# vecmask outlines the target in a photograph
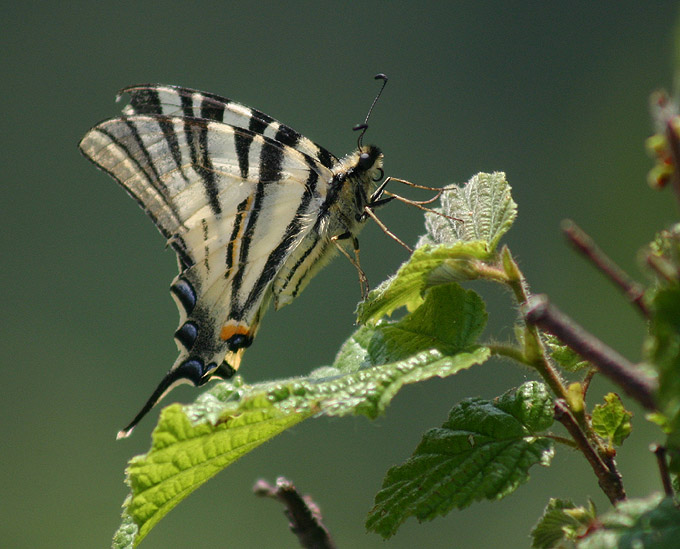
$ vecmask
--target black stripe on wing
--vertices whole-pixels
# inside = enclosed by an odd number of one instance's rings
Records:
[[[147,84],[143,84],[122,89],[117,96],[127,93],[131,96],[129,107],[132,114],[143,114],[176,116],[181,112],[185,116],[221,122],[225,122],[225,111],[229,111],[230,115],[226,123],[253,131],[261,135],[265,135],[312,157],[325,167],[331,169],[338,159],[326,149],[313,142],[296,131],[259,110],[250,108],[230,99],[214,94],[184,87]],[[172,102],[168,99],[165,103],[161,98],[161,94],[173,94],[177,101]],[[266,132],[270,127],[275,130],[269,136]]]
[[[164,191],[166,190],[154,165],[139,135],[136,127],[132,121],[126,118],[122,118],[118,120],[126,125],[136,145],[142,152],[146,165],[141,162],[127,144],[123,142],[120,137],[105,129],[106,120],[90,131],[81,142],[79,147],[83,155],[97,167],[111,176],[139,205],[149,217],[177,254],[183,268],[189,268],[195,263],[187,250],[185,242],[176,232],[170,231],[162,224],[150,207],[148,203],[134,192],[119,178],[118,174],[106,166],[95,156],[89,155],[82,146],[93,131],[104,136],[121,151],[130,160],[147,182],[156,192],[173,216],[173,222],[177,227],[182,225],[179,213],[173,203],[166,199]]]
[[[286,229],[283,237],[275,249],[271,252],[259,277],[241,308],[246,311],[255,306],[268,286],[280,271],[282,265],[289,256],[295,241],[300,238],[301,233],[305,227],[304,220],[308,217],[310,205],[314,197],[319,179],[317,173],[311,168],[305,187],[305,191],[296,212],[295,216]]]

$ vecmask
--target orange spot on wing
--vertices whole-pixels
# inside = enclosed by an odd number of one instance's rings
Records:
[[[224,325],[221,329],[220,334],[220,338],[225,341],[229,340],[229,339],[235,335],[239,335],[250,336],[250,331],[249,327],[242,325]]]

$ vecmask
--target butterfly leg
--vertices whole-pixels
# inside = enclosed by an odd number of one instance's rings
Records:
[[[378,225],[387,235],[398,243],[403,247],[409,252],[412,253],[414,250],[407,245],[386,227],[384,223],[377,217],[373,211],[372,207],[370,205],[365,207],[363,216],[364,215],[372,218]]]
[[[363,270],[361,269],[359,259],[359,243],[357,238],[348,231],[347,232],[331,237],[331,241],[338,249],[350,262],[357,270],[363,301],[367,298],[369,289],[368,280]],[[354,258],[350,255],[340,243],[339,241],[348,239],[348,237],[352,239]]]

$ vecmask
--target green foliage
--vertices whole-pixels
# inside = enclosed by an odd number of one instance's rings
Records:
[[[311,412],[295,414],[286,414],[267,400],[267,395],[260,393],[239,405],[235,403],[230,408],[231,413],[221,413],[219,421],[214,424],[207,422],[192,424],[188,415],[205,413],[204,405],[199,404],[197,410],[185,410],[179,405],[172,405],[164,409],[158,424],[152,436],[152,447],[148,454],[133,458],[128,465],[127,482],[132,492],[126,502],[122,525],[117,535],[124,544],[115,547],[136,546],[162,517],[190,493],[225,467],[270,438],[309,416]]]
[[[129,465],[126,478],[132,492],[127,501],[122,525],[115,538],[118,548],[136,546],[162,517],[200,485],[240,457],[284,430],[312,416],[364,415],[372,419],[382,413],[401,387],[436,376],[444,377],[487,360],[490,354],[489,349],[474,344],[487,321],[484,306],[478,295],[455,284],[434,288],[428,293],[421,307],[400,321],[360,328],[343,346],[333,366],[319,368],[306,377],[247,385],[239,378],[230,383],[217,384],[190,406],[173,405],[164,409],[158,425],[154,431],[151,450],[145,455],[134,458]]]
[[[573,544],[584,531],[589,524],[596,519],[596,511],[594,504],[590,502],[588,508],[575,506],[571,501],[552,498],[545,509],[543,514],[531,533],[532,539],[532,549],[549,549],[560,547],[573,546]]]
[[[553,441],[538,434],[550,427],[553,421],[553,402],[545,387],[537,382],[530,382],[491,401],[476,398],[465,400],[452,409],[447,420],[441,427],[428,431],[410,458],[404,463],[389,470],[366,522],[366,527],[388,539],[409,516],[415,516],[419,521],[430,520],[455,508],[461,509],[480,499],[500,499],[511,493],[529,478],[528,469],[535,464],[548,466],[553,455]]]
[[[441,197],[442,207],[436,210],[440,215],[433,213],[426,214],[427,235],[423,236],[411,257],[398,271],[396,275],[377,287],[358,308],[358,321],[363,324],[372,324],[404,305],[411,311],[421,304],[424,292],[432,286],[458,281],[475,279],[484,276],[480,271],[484,264],[493,259],[499,240],[510,228],[516,217],[517,207],[510,194],[511,189],[502,172],[490,174],[481,173],[475,176],[463,187],[451,186]]]
[[[630,434],[632,430],[631,419],[633,413],[626,411],[619,396],[614,393],[610,393],[604,396],[605,404],[599,404],[594,407],[592,414],[592,426],[594,431],[600,436],[607,441],[610,447],[616,446],[620,446],[623,442]]]
[[[664,498],[657,494],[645,499],[631,499],[618,504],[615,509],[598,518],[598,524],[595,530],[577,544],[578,549],[632,549],[639,548],[672,549],[677,548],[680,537],[680,511],[675,504],[672,498]]]
[[[631,432],[630,414],[616,394],[611,393],[586,416],[584,383],[563,383],[558,367],[568,374],[594,367],[555,337],[541,334],[534,325],[517,324],[514,343],[484,345],[479,341],[488,318],[481,296],[458,283],[477,278],[503,284],[521,304],[529,298],[528,287],[507,246],[498,250],[499,241],[513,223],[517,210],[503,173],[479,174],[462,187],[452,186],[441,196],[441,208],[426,215],[426,232],[412,256],[395,275],[373,290],[356,311],[361,325],[340,349],[332,366],[319,367],[307,376],[248,385],[240,378],[216,385],[189,406],[172,405],[163,410],[148,453],[131,459],[126,473],[130,491],[113,547],[134,548],[171,509],[212,476],[269,439],[296,424],[311,417],[362,415],[371,419],[381,415],[403,385],[451,375],[486,361],[493,353],[509,357],[533,369],[547,384],[531,381],[492,400],[471,398],[454,405],[445,424],[427,431],[410,458],[388,471],[365,524],[368,529],[388,539],[409,516],[424,522],[479,501],[502,499],[528,480],[532,465],[550,465],[556,440],[585,452],[591,462],[613,455],[613,447],[621,445]],[[680,472],[680,246],[680,227],[660,234],[649,249],[657,278],[645,297],[650,316],[650,332],[645,347],[647,372],[655,372],[659,379],[658,408],[652,419],[666,430],[672,471]],[[598,518],[593,506],[579,507],[565,500],[551,500],[532,533],[533,547],[631,547],[639,542],[665,548],[680,534],[678,512],[669,499],[654,498],[619,504],[613,512]],[[560,415],[573,440],[550,433],[557,400],[570,411]],[[619,478],[612,459],[594,469],[601,486]],[[401,318],[386,319],[403,306],[407,309]],[[607,495],[625,492],[609,485]]]
[[[490,174],[480,173],[473,177],[463,187],[449,186],[441,198],[441,209],[435,210],[460,221],[455,221],[433,213],[425,214],[427,235],[421,238],[418,247],[429,244],[450,244],[458,242],[485,242],[490,254],[495,250],[501,237],[510,229],[517,215],[517,206],[511,195],[511,189],[502,171]]]
[[[680,279],[680,225],[676,225],[669,230],[660,232],[649,248],[649,255],[654,258],[657,277],[656,283],[648,292],[651,315],[650,332],[646,342],[647,360],[657,372],[659,380],[659,390],[657,396],[659,412],[653,419],[662,426],[668,435],[667,442],[671,472],[680,473]]]
[[[544,341],[550,350],[551,358],[561,367],[567,371],[572,372],[576,372],[590,366],[588,362],[583,360],[576,352],[560,342],[560,340],[551,334],[547,334]]]

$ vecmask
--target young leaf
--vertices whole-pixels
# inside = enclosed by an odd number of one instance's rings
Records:
[[[446,263],[458,264],[464,267],[474,260],[485,260],[491,257],[485,241],[473,241],[433,246],[424,246],[415,250],[409,260],[400,267],[395,276],[387,280],[370,292],[366,301],[360,303],[357,310],[358,322],[362,324],[374,324],[384,316],[391,315],[393,311],[405,305],[411,312],[423,303],[423,294],[429,286],[436,285],[428,280],[432,272]],[[468,271],[467,276],[461,275],[458,279],[478,278]],[[446,283],[452,282],[454,278],[447,278]]]
[[[131,488],[122,525],[115,539],[124,547],[138,544],[156,523],[186,496],[211,477],[243,455],[287,428],[311,416],[364,415],[373,419],[382,412],[402,386],[437,376],[443,377],[488,360],[490,349],[473,345],[487,317],[480,297],[454,284],[430,291],[423,306],[400,322],[372,328],[362,327],[343,346],[334,365],[317,369],[306,378],[294,378],[252,385],[245,385],[240,378],[216,385],[190,406],[173,405],[163,410],[148,454],[134,458],[129,464],[127,481]]]
[[[457,220],[430,213],[426,214],[426,227],[428,234],[420,239],[418,247],[407,262],[401,266],[396,275],[373,290],[357,310],[358,321],[363,324],[374,324],[382,317],[388,315],[401,306],[405,306],[412,311],[422,303],[422,295],[429,287],[461,280],[477,279],[484,276],[479,267],[478,262],[487,262],[494,257],[497,244],[502,236],[511,226],[516,216],[517,207],[510,194],[510,188],[503,173],[498,172],[491,174],[480,173],[475,176],[462,188],[454,186],[442,195],[440,212]]]
[[[474,176],[462,187],[451,186],[441,197],[441,208],[437,211],[461,221],[456,221],[431,213],[426,213],[426,222],[427,236],[423,237],[418,245],[450,243],[458,241],[485,241],[490,252],[494,251],[502,235],[509,230],[517,215],[517,206],[511,196],[511,189],[503,172],[495,172],[491,174],[481,173]]]
[[[553,422],[553,403],[545,386],[537,382],[530,382],[491,401],[476,398],[465,400],[452,409],[448,419],[441,427],[427,432],[411,457],[404,463],[389,470],[366,521],[366,527],[386,538],[390,537],[409,516],[415,516],[419,521],[430,520],[455,508],[461,509],[480,499],[500,499],[511,493],[521,484],[528,480],[528,469],[534,464],[549,465],[553,454],[553,441],[545,437],[538,436],[538,432],[547,429]]]
[[[564,369],[570,372],[575,372],[580,370],[589,366],[589,362],[584,360],[574,351],[565,345],[557,338],[550,334],[545,334],[545,342],[550,350],[551,358]]]
[[[487,316],[482,299],[472,290],[465,290],[456,283],[432,288],[426,295],[424,303],[412,313],[399,322],[383,323],[377,326],[368,347],[372,363],[378,364],[400,360],[425,349],[437,349],[445,355],[451,355],[474,344],[486,324]]]
[[[596,512],[592,501],[588,508],[575,506],[571,501],[551,498],[541,517],[531,532],[532,540],[532,549],[551,549],[565,546],[564,542],[574,542],[582,531],[596,518]]]
[[[633,499],[618,503],[615,509],[598,518],[599,528],[591,528],[592,532],[577,544],[578,549],[617,549],[627,547],[633,548],[676,549],[680,538],[680,511],[675,505],[672,498],[663,498],[658,494],[645,499]]]
[[[632,413],[625,410],[622,402],[618,395],[614,393],[608,393],[604,398],[605,404],[599,404],[594,407],[592,414],[592,427],[597,434],[608,441],[609,446],[620,446],[623,442],[630,434],[632,430],[631,419]]]

